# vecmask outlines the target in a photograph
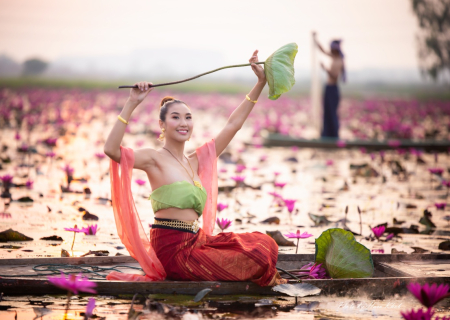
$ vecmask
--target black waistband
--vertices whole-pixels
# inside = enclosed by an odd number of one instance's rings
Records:
[[[196,234],[196,232],[191,231],[191,230],[169,226],[154,224],[153,225],[152,223],[151,228],[158,229],[156,228],[163,229],[167,229],[180,231],[189,233]],[[170,219],[156,218],[156,217],[153,219],[160,221],[180,221],[176,219]]]

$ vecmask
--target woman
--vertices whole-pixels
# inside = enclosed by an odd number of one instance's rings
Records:
[[[325,89],[323,100],[323,128],[321,133],[321,137],[339,138],[339,120],[337,111],[339,106],[340,96],[338,85],[337,85],[339,76],[341,76],[343,81],[346,82],[346,77],[344,61],[344,56],[340,47],[341,40],[333,40],[330,45],[330,52],[325,51],[316,38],[316,34],[313,32],[314,40],[321,52],[329,56],[332,60],[330,68],[328,70],[321,62],[321,67],[327,72],[327,83]]]
[[[113,206],[118,234],[132,257],[138,261],[146,274],[145,276],[112,272],[107,276],[108,280],[151,281],[168,279],[173,280],[212,281],[252,281],[262,286],[271,286],[288,282],[282,279],[275,268],[278,254],[278,246],[272,238],[259,232],[236,234],[230,232],[212,236],[214,226],[217,201],[217,159],[246,120],[266,83],[266,79],[263,67],[258,64],[257,49],[250,59],[251,67],[258,79],[257,83],[243,101],[230,116],[225,126],[216,138],[206,143],[189,156],[184,156],[185,142],[189,140],[194,128],[193,114],[185,102],[166,96],[161,102],[159,123],[162,133],[159,140],[164,141],[164,146],[158,150],[147,148],[134,150],[120,146],[127,125],[133,111],[152,89],[151,82],[137,82],[138,89],[131,89],[129,98],[126,103],[104,146],[104,152],[111,158],[110,167]],[[145,171],[151,184],[153,191],[150,197],[155,216],[150,235],[150,241],[147,239],[132,199],[131,190],[131,174],[133,168]],[[199,228],[197,219],[203,215],[203,228]],[[119,176],[119,162],[122,175]]]

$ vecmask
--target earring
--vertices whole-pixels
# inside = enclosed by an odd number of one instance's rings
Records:
[[[163,127],[162,131],[163,132],[159,135],[158,140],[162,142],[164,139],[165,135],[164,134],[165,130]]]

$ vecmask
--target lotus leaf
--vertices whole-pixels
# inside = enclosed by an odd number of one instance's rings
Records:
[[[315,241],[316,252],[315,253],[315,262],[323,264],[329,274],[332,278],[356,278],[371,277],[374,271],[372,256],[369,249],[356,241],[354,236],[351,232],[338,228],[325,230]]]
[[[274,100],[278,99],[282,94],[289,91],[295,83],[294,72],[294,66],[293,66],[295,57],[298,51],[298,47],[296,43],[290,43],[280,48],[267,58],[264,64],[265,73],[269,86],[269,99]]]

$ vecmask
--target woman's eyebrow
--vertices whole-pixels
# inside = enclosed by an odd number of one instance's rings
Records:
[[[179,114],[181,113],[175,112],[170,113],[173,114]],[[191,113],[186,113],[186,115],[191,115]]]

